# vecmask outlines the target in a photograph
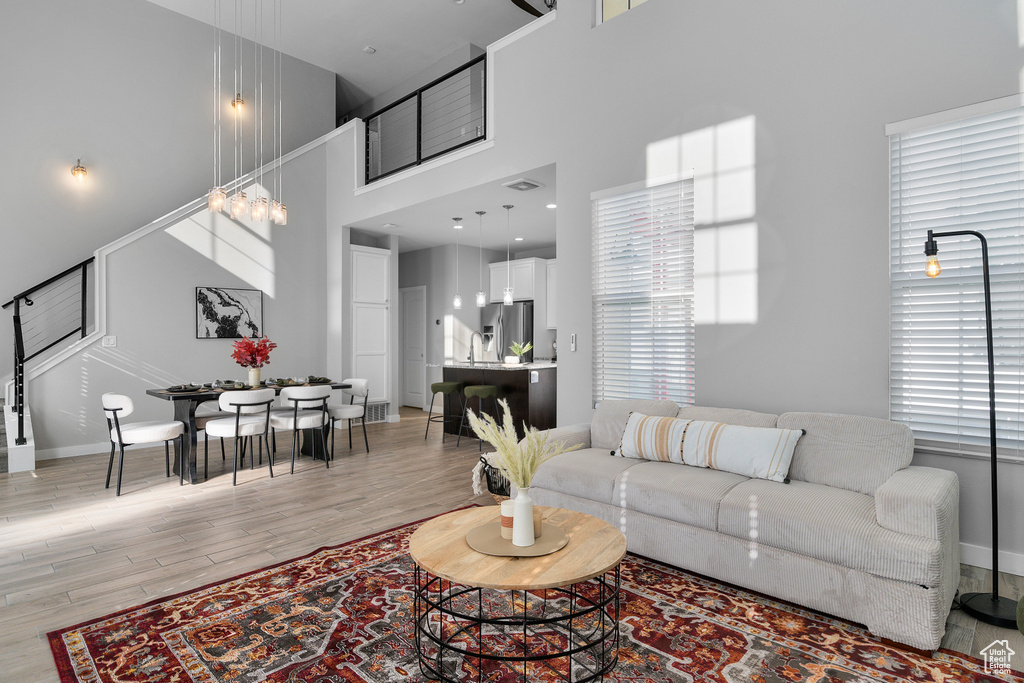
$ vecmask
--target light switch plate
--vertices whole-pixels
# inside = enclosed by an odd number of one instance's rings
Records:
[[[577,347],[576,334],[572,333],[570,337],[570,351],[573,352],[577,351]]]
[[[112,335],[102,337],[102,347],[117,347],[117,337]]]

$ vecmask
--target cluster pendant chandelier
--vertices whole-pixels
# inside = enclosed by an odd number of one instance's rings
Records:
[[[214,0],[215,45],[213,58],[214,70],[214,185],[208,194],[208,209],[212,212],[224,211],[226,204],[230,217],[235,220],[246,219],[256,222],[270,220],[279,225],[287,225],[287,208],[281,201],[267,196],[264,181],[264,106],[265,74],[263,55],[264,0],[254,0],[254,71],[253,159],[257,180],[254,198],[250,201],[243,190],[240,173],[244,165],[244,134],[241,123],[244,101],[241,94],[243,77],[241,31],[242,15],[239,0],[234,0],[234,97],[232,103],[234,130],[234,150],[233,159],[235,180],[230,183],[236,189],[229,199],[222,178],[221,158],[222,142],[222,61],[221,0]],[[274,195],[280,198],[283,191],[281,156],[283,151],[282,132],[282,56],[279,50],[273,49],[273,154],[276,160],[273,172]],[[280,0],[272,0],[274,40],[276,45],[280,31],[281,19]]]

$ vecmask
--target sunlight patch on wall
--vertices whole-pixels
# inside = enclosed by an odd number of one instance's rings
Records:
[[[222,213],[212,213],[202,210],[167,228],[166,233],[172,236],[255,288],[260,289],[272,299],[275,295],[275,259],[274,250],[270,243],[270,222],[237,221]],[[249,196],[255,196],[258,188],[255,184],[244,189]]]
[[[748,116],[649,144],[647,148],[647,180],[693,172],[695,233],[694,253],[695,281],[695,323],[700,324],[754,324],[758,318],[758,229],[756,220],[756,117]]]

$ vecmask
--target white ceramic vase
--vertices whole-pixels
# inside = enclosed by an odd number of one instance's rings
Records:
[[[529,494],[529,488],[519,488],[514,504],[513,517],[513,528],[512,541],[513,545],[523,547],[531,546],[535,543],[533,517],[533,502]]]
[[[250,367],[248,370],[248,383],[250,387],[259,387],[261,379],[261,372],[260,368]]]

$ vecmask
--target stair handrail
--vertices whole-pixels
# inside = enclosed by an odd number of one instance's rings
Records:
[[[27,443],[24,424],[25,410],[25,362],[37,356],[79,332],[83,339],[87,331],[88,299],[87,295],[88,283],[88,267],[96,257],[91,257],[57,274],[14,296],[11,300],[0,307],[5,309],[13,305],[14,345],[14,384],[15,394],[14,409],[17,415],[17,432],[15,438],[15,445],[23,445]],[[79,326],[47,344],[30,355],[26,356],[21,315],[21,308],[23,301],[26,306],[34,305],[31,295],[71,274],[80,270],[80,296],[81,300]]]
[[[70,267],[58,274],[53,276],[42,282],[16,295],[9,301],[3,304],[0,308],[6,309],[12,305],[19,299],[24,299],[36,291],[70,274],[76,270],[82,269],[86,267],[94,261],[95,257],[93,256],[75,265]]]

